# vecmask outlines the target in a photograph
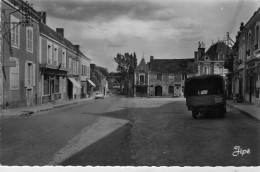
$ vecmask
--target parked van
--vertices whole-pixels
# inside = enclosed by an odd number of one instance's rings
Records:
[[[226,111],[226,107],[225,88],[224,79],[222,76],[218,75],[204,75],[202,76],[196,76],[188,78],[185,82],[184,95],[186,99],[186,104],[188,108],[188,110],[192,111],[192,115],[194,119],[198,117],[199,113],[205,113],[209,114],[209,112],[215,111],[219,113],[220,117],[224,118],[225,116]]]

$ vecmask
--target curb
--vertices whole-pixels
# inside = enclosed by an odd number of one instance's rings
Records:
[[[241,109],[227,103],[226,105],[227,105],[232,108],[236,109],[245,115],[257,120],[260,121],[260,119],[259,119],[253,115]]]
[[[66,104],[56,105],[42,109],[34,110],[26,110],[15,113],[14,114],[10,116],[6,115],[1,115],[1,118],[6,119],[15,118],[20,116],[23,117],[31,116],[36,113],[40,112],[47,111],[58,108],[61,108],[66,106],[75,105],[80,103],[93,101],[94,99],[91,98],[91,99],[75,102],[68,103]]]

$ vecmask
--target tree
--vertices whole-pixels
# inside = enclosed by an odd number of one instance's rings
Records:
[[[127,83],[131,82],[132,87],[131,90],[128,90],[128,86],[124,88],[126,88],[127,89],[126,94],[132,94],[133,92],[133,87],[134,75],[134,71],[137,65],[137,60],[135,52],[134,54],[125,53],[124,55],[118,53],[116,57],[114,57],[114,59],[118,66],[117,67],[117,71],[120,73],[122,81],[120,86],[122,92],[122,82],[127,82]]]

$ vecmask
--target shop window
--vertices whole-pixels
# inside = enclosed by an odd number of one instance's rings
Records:
[[[44,95],[48,95],[49,93],[49,76],[48,75],[44,75]]]
[[[54,89],[55,94],[56,93],[59,93],[59,77],[57,75],[55,78],[54,86],[55,84]]]

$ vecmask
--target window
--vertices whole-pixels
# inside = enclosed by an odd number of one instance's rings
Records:
[[[66,68],[66,50],[64,48],[62,51],[62,67],[65,68]]]
[[[249,50],[250,52],[251,40],[251,31],[248,32],[247,45],[247,50]],[[250,57],[250,53],[248,53],[249,55]]]
[[[255,43],[254,47],[255,45],[255,49],[256,51],[259,47],[258,42],[259,44],[259,23],[257,23],[255,30]]]
[[[170,81],[174,81],[174,75],[169,75],[169,79]]]
[[[162,80],[162,74],[157,74],[157,80],[163,81]]]
[[[48,95],[50,90],[49,89],[49,76],[48,75],[44,75],[44,92],[43,90],[44,94],[44,95]]]
[[[208,66],[205,66],[204,69],[204,74],[207,74],[205,75],[210,74],[210,71]]]
[[[174,94],[174,86],[169,86],[168,91],[169,94]]]
[[[35,64],[34,64],[31,62],[26,62],[25,65],[25,77],[24,84],[25,82],[25,87],[30,87],[35,86]]]
[[[13,47],[19,48],[20,44],[20,27],[19,22],[21,21],[17,18],[11,15],[10,21],[11,21],[10,27],[11,35],[11,43]]]
[[[11,61],[15,61],[16,62],[16,66],[14,67],[10,67],[10,90],[19,90],[20,83],[19,80],[19,58],[11,57],[10,58]]]
[[[58,66],[58,46],[56,45],[54,45],[54,59],[53,59],[55,67],[56,66]]]
[[[26,47],[27,51],[34,53],[33,52],[33,28],[31,27],[27,27],[26,30]]]
[[[220,53],[219,55],[218,53],[218,60],[224,60],[224,55]]]
[[[71,71],[72,67],[72,60],[73,59],[69,58],[69,68]]]
[[[223,75],[223,67],[219,67],[219,74],[222,75]]]
[[[140,74],[139,76],[140,84],[144,84],[145,80],[145,78],[144,74]]]
[[[48,64],[51,64],[52,66],[52,43],[48,42],[47,43],[47,54]]]
[[[186,80],[187,78],[187,74],[182,74],[182,80]]]

